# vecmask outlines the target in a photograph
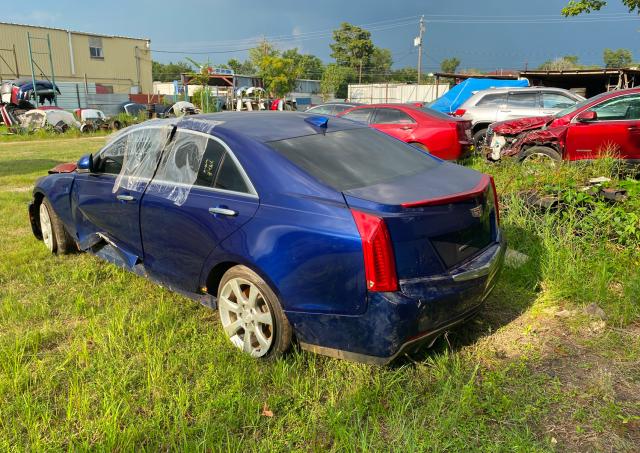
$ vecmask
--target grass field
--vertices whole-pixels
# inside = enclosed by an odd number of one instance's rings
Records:
[[[636,182],[626,180],[631,199],[617,207],[586,199],[573,187],[592,176],[617,174],[613,160],[587,166],[563,166],[558,170],[526,169],[507,163],[492,166],[476,161],[469,164],[495,175],[503,206],[502,223],[511,248],[530,256],[523,266],[505,269],[499,284],[476,320],[447,334],[431,350],[383,369],[311,355],[297,350],[275,362],[261,363],[237,353],[222,334],[216,313],[89,255],[51,256],[31,234],[26,208],[34,180],[57,163],[73,160],[100,147],[104,138],[0,143],[0,451],[82,450],[343,451],[376,450],[433,451],[637,451],[640,444],[640,192]],[[559,213],[534,212],[515,193],[532,187],[561,191],[566,207]],[[584,309],[593,303],[604,310],[604,314]]]

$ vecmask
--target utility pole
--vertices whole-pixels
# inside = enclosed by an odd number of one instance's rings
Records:
[[[425,30],[424,15],[422,15],[419,22],[419,36],[414,39],[414,46],[418,47],[418,61],[417,70],[418,74],[417,78],[417,82],[419,85],[421,81],[422,63],[423,36]]]

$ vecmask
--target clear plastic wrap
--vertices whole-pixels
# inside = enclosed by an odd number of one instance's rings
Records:
[[[154,194],[168,199],[180,207],[186,200],[193,185],[196,181],[198,173],[208,142],[207,136],[198,134],[178,132],[164,155],[162,164],[158,170],[154,180]]]
[[[112,192],[116,192],[120,189],[142,192],[154,174],[163,149],[167,142],[173,128],[169,125],[152,126],[136,128],[127,134],[119,134],[114,138],[118,141],[111,146],[124,149],[122,153],[123,159],[122,168],[115,180]]]

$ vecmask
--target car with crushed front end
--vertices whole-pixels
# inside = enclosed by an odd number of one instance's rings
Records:
[[[417,148],[353,121],[299,113],[229,112],[165,120],[153,120],[119,131],[96,155],[84,155],[78,162],[60,165],[36,182],[29,211],[33,232],[51,252],[60,254],[78,249],[98,256],[219,310],[222,327],[232,344],[256,358],[282,355],[295,340],[306,350],[358,361],[382,364],[417,346],[432,343],[442,332],[474,316],[494,286],[504,258],[505,243],[500,232],[496,191],[490,176],[429,156]]]
[[[514,157],[522,162],[534,161],[552,163],[564,160],[569,161],[591,160],[606,157],[615,157],[635,165],[640,164],[640,87],[602,93],[561,111],[554,115],[539,117],[531,117],[494,123],[489,127],[486,140],[488,146],[487,155],[488,160],[496,161],[504,157]]]

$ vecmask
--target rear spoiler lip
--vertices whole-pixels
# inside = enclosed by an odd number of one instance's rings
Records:
[[[402,208],[411,208],[431,206],[442,205],[464,200],[480,195],[485,191],[491,182],[491,179],[489,175],[483,174],[476,186],[467,191],[455,193],[449,195],[411,202],[400,203]]]

